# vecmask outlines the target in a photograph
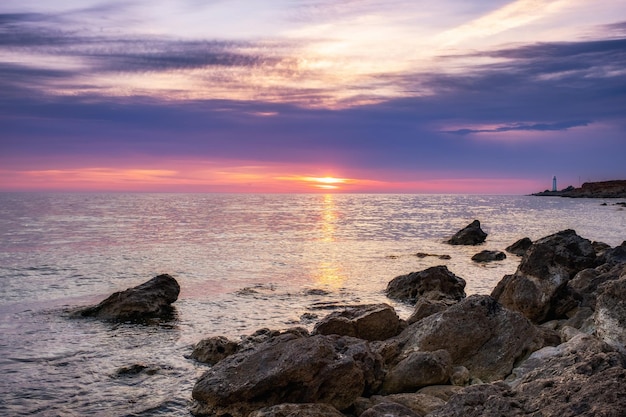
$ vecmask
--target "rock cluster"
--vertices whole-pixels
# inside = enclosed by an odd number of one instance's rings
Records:
[[[504,277],[491,295],[464,296],[464,280],[442,267],[401,276],[389,283],[387,293],[391,297],[415,304],[416,311],[408,321],[400,320],[391,307],[385,304],[358,306],[334,313],[319,322],[311,333],[301,328],[278,332],[263,330],[239,343],[216,337],[197,346],[197,350],[206,349],[211,366],[193,388],[193,414],[210,416],[255,417],[303,416],[328,417],[354,416],[363,417],[394,416],[420,417],[467,416],[564,416],[593,415],[620,416],[626,408],[626,283],[626,243],[616,249],[593,244],[569,229],[539,240],[529,247],[513,275]]]

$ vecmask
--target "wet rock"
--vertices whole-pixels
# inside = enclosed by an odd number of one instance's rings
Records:
[[[281,404],[254,411],[247,416],[249,417],[345,417],[343,414],[329,404],[319,403],[313,403],[311,404]]]
[[[541,346],[543,341],[537,329],[521,314],[504,308],[491,297],[482,295],[473,295],[441,312],[425,318],[411,325],[398,336],[389,340],[384,347],[388,354],[393,351],[392,344],[397,343],[400,353],[396,358],[401,359],[409,352],[417,350],[431,352],[443,349],[449,351],[452,364],[465,366],[473,376],[487,382],[503,378],[508,375],[516,362]]]
[[[375,304],[371,305],[364,305],[348,308],[342,311],[334,312],[324,318],[315,325],[313,333],[326,335],[333,334],[355,337],[366,340],[384,340],[396,335],[403,329],[402,322],[393,308],[386,304]]]
[[[383,385],[383,392],[388,394],[410,392],[414,392],[418,389],[430,385],[438,385],[448,383],[452,370],[452,366],[450,354],[445,350],[441,349],[433,352],[411,352],[404,358],[397,363],[386,375]]]
[[[600,289],[600,295],[598,296],[594,319],[596,326],[596,332],[599,338],[622,353],[626,355],[626,276],[617,280],[606,283]]]
[[[481,228],[479,220],[474,220],[474,221],[451,237],[447,242],[452,245],[477,245],[483,243],[488,235]]]
[[[237,353],[218,362],[199,379],[193,388],[192,395],[196,402],[192,410],[193,414],[244,416],[255,410],[284,403],[327,403],[340,410],[346,409],[360,396],[369,395],[380,387],[383,375],[381,358],[370,350],[368,341],[347,337],[316,335],[309,337],[298,337],[292,334],[284,334],[258,346],[250,351]]]
[[[527,251],[533,243],[531,239],[527,237],[524,237],[506,248],[505,247],[505,251],[519,256],[523,256]]]
[[[487,262],[498,261],[506,259],[506,254],[500,251],[484,250],[472,256],[471,260],[478,262]]]
[[[460,300],[466,296],[464,290],[466,281],[452,273],[446,266],[435,266],[419,272],[413,272],[406,275],[399,276],[390,281],[386,289],[386,293],[389,298],[412,303],[416,303],[418,299],[425,298],[431,300],[438,300],[445,299]]]
[[[222,336],[218,336],[204,339],[197,343],[194,348],[190,358],[200,362],[212,365],[229,356],[237,352],[239,348],[239,343],[229,340]]]
[[[147,375],[152,375],[156,374],[159,370],[159,368],[154,366],[150,366],[143,364],[133,364],[133,365],[122,367],[117,369],[114,376],[118,378],[129,377],[134,377],[142,374]]]
[[[160,318],[167,319],[172,318],[174,310],[171,304],[176,301],[180,291],[180,286],[174,278],[166,274],[155,277],[139,286],[122,291],[114,293],[97,305],[74,312],[73,316],[94,317],[105,320],[126,321],[141,320],[153,318]]]
[[[540,323],[562,314],[577,305],[576,301],[571,298],[566,286],[568,281],[581,270],[594,266],[596,257],[595,252],[589,240],[581,238],[572,230],[565,230],[541,239],[533,244],[524,256],[516,272],[512,275],[507,275],[500,281],[492,292],[492,296],[507,308],[519,311],[534,322]]]

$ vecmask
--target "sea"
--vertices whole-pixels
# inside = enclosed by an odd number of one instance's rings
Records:
[[[502,250],[524,236],[535,240],[564,229],[574,229],[581,237],[615,246],[626,240],[626,211],[612,200],[504,195],[220,194],[72,193],[0,193],[0,416],[188,416],[193,384],[209,367],[188,358],[194,344],[209,336],[225,336],[235,341],[262,328],[279,330],[299,326],[312,330],[315,321],[345,306],[384,302],[392,305],[403,319],[410,315],[411,307],[386,298],[386,284],[396,276],[442,264],[467,281],[466,294],[489,294],[503,276],[514,272],[521,258],[510,254],[502,261],[479,265],[469,258],[483,249]],[[73,309],[98,303],[112,293],[138,285],[163,272],[174,276],[182,288],[173,320],[144,324],[70,318]],[[450,246],[444,241],[476,218],[489,235],[483,246]],[[144,372],[124,372],[138,365]]]

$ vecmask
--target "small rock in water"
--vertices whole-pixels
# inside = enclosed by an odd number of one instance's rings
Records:
[[[488,235],[481,228],[480,222],[478,220],[474,220],[474,221],[464,228],[459,231],[446,242],[452,245],[477,245],[483,243]]]
[[[487,262],[498,261],[506,259],[506,254],[500,251],[483,250],[479,253],[475,254],[471,259],[476,262]]]

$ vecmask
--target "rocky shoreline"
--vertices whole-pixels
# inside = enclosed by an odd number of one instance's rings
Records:
[[[414,313],[404,321],[389,304],[349,306],[318,321],[312,331],[299,327],[283,330],[262,329],[236,342],[220,336],[207,338],[197,343],[189,359],[207,364],[207,370],[193,386],[191,413],[197,416],[264,417],[310,416],[322,417],[567,416],[622,416],[626,407],[626,241],[616,248],[582,238],[572,230],[565,230],[532,242],[525,237],[505,250],[522,258],[515,273],[504,277],[490,295],[465,295],[465,281],[442,265],[396,277],[386,286],[387,297],[414,305]],[[163,313],[168,319],[179,290],[170,276],[160,276],[139,287],[151,301],[142,302],[137,290],[117,293],[107,299],[104,320],[115,320],[114,299],[123,299],[119,318],[140,317],[144,304],[149,319]],[[477,245],[487,238],[476,220],[447,243]],[[82,317],[104,309],[103,303],[95,308],[82,309],[74,316]],[[127,299],[118,294],[132,294],[132,314]]]
[[[530,194],[534,196],[554,196],[574,198],[626,198],[626,180],[612,180],[614,181],[594,182],[583,183],[579,189],[571,186],[559,191],[554,191],[546,190],[542,192]]]

